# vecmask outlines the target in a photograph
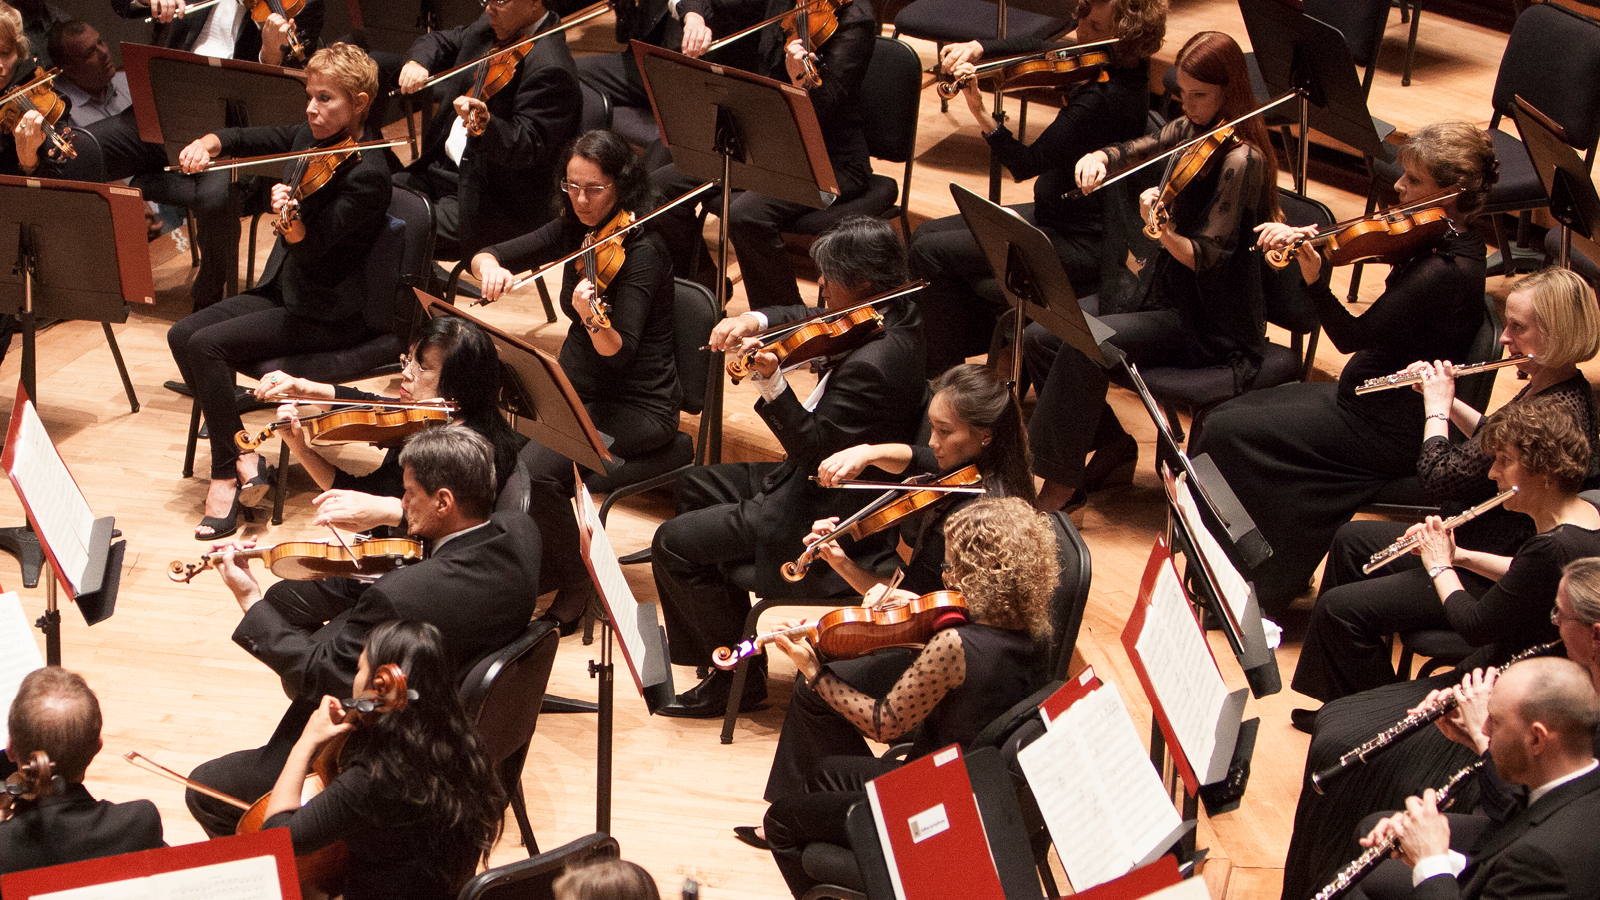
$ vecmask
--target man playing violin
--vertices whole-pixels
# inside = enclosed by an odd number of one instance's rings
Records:
[[[582,102],[573,61],[563,34],[557,33],[534,42],[524,58],[513,64],[509,83],[484,100],[472,95],[477,67],[433,88],[435,94],[451,112],[433,117],[420,155],[395,181],[424,193],[433,201],[437,227],[437,256],[468,260],[482,248],[533,230],[553,218],[554,186],[560,175],[557,152],[577,136]],[[399,89],[407,95],[419,91],[431,75],[492,55],[497,48],[558,25],[560,18],[539,0],[488,0],[484,15],[471,25],[425,34],[414,43],[399,74]],[[479,135],[467,123],[475,116],[487,118]]]
[[[102,747],[102,719],[97,697],[80,676],[55,666],[37,669],[24,678],[8,714],[9,745],[6,752],[12,763],[27,763],[38,750],[44,752],[54,767],[56,790],[35,800],[18,799],[8,820],[0,821],[0,874],[93,859],[165,846],[159,812],[148,799],[117,804],[93,799],[83,785],[86,770]]]
[[[1100,197],[1062,199],[1073,187],[1073,164],[1081,157],[1106,145],[1134,139],[1144,132],[1148,110],[1148,58],[1163,45],[1168,0],[1079,0],[1073,43],[1081,44],[1114,39],[1107,81],[1081,80],[1063,87],[1063,106],[1054,120],[1031,145],[1025,145],[989,113],[974,65],[979,59],[1037,52],[1067,45],[1020,38],[944,45],[940,60],[944,73],[965,81],[962,95],[991,152],[1018,182],[1034,178],[1034,202],[1010,207],[1050,237],[1078,296],[1094,295],[1100,284],[1102,229]],[[1000,310],[974,292],[974,284],[991,275],[988,263],[961,215],[927,221],[913,234],[909,251],[913,274],[931,282],[917,300],[927,322],[929,378],[985,348]]]
[[[457,685],[478,659],[517,638],[533,615],[541,545],[533,520],[519,511],[494,512],[495,492],[493,452],[487,440],[471,429],[453,426],[428,429],[410,437],[401,455],[406,490],[402,501],[407,531],[430,548],[424,561],[380,577],[354,599],[273,589],[264,594],[247,565],[228,552],[218,570],[244,613],[233,640],[278,673],[293,701],[266,747],[238,752],[201,764],[192,778],[232,796],[256,798],[270,791],[306,721],[323,696],[342,694],[354,679],[362,647],[375,625],[395,618],[430,622],[442,633]],[[191,791],[187,798],[191,812],[211,836],[232,833],[240,813],[236,808]],[[224,552],[252,545],[247,542],[217,545]]]
[[[752,361],[752,379],[763,394],[755,407],[786,451],[785,462],[721,464],[691,471],[676,482],[676,516],[658,527],[652,545],[653,569],[676,665],[706,665],[714,649],[740,640],[751,589],[763,597],[846,594],[849,586],[836,575],[819,567],[798,583],[787,583],[778,572],[782,564],[795,559],[815,520],[850,515],[872,498],[857,491],[830,491],[809,480],[824,458],[858,444],[909,443],[918,428],[925,389],[920,315],[911,300],[897,298],[880,307],[885,328],[862,346],[831,358],[812,396],[802,399],[784,376],[776,355],[760,351]],[[820,289],[828,310],[841,310],[900,286],[906,278],[903,249],[889,224],[875,218],[847,218],[813,245],[811,252],[821,273]],[[715,350],[741,350],[760,345],[753,335],[765,327],[801,321],[811,310],[798,306],[769,309],[726,319],[713,330],[710,343]],[[731,689],[732,673],[717,672],[657,712],[676,717],[709,718],[722,715]],[[742,703],[754,705],[765,698],[765,663],[755,659]],[[891,551],[886,539],[851,548],[859,560],[877,563]],[[880,470],[870,467],[864,477],[889,480]]]

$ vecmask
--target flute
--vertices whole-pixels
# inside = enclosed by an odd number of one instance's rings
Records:
[[[1371,556],[1368,563],[1363,567],[1363,574],[1370,574],[1413,549],[1421,542],[1421,531],[1402,537]],[[1512,487],[1446,520],[1442,524],[1446,532],[1451,531],[1503,503],[1518,492],[1518,488]]]
[[[1422,374],[1414,372],[1403,371],[1390,375],[1369,379],[1363,382],[1354,389],[1355,394],[1359,395],[1421,383]],[[1492,361],[1463,364],[1454,368],[1455,378],[1497,369],[1534,359],[1532,355],[1521,354]]]
[[[1457,702],[1453,693],[1445,696],[1435,705],[1404,717],[1372,738],[1342,755],[1335,763],[1311,776],[1312,787],[1320,794],[1324,793],[1324,785],[1358,764],[1363,764],[1408,735],[1431,724],[1456,708]],[[1502,673],[1522,660],[1547,654],[1561,644],[1561,639],[1532,647],[1514,655],[1498,668]]]
[[[1338,872],[1333,880],[1314,896],[1313,900],[1334,900],[1346,892],[1387,858],[1399,843],[1399,836],[1392,833],[1376,844],[1368,848]],[[1455,773],[1436,792],[1437,808],[1444,809],[1451,803],[1454,790],[1464,781],[1477,772],[1484,763],[1481,759]]]

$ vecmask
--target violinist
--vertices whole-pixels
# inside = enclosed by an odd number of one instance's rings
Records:
[[[235,368],[253,360],[336,350],[360,344],[371,335],[363,314],[367,299],[365,259],[385,223],[391,190],[387,163],[382,152],[368,150],[341,159],[337,156],[316,157],[307,166],[334,167],[325,184],[299,201],[296,226],[278,239],[252,292],[217,303],[180,320],[168,331],[168,344],[184,380],[201,404],[210,433],[211,482],[196,540],[211,540],[235,533],[243,507],[263,501],[273,482],[258,453],[240,453],[233,439],[242,426],[234,391]],[[179,156],[185,171],[203,172],[217,155],[241,156],[319,149],[360,138],[377,81],[377,66],[354,45],[338,43],[318,51],[307,65],[307,125],[229,129],[194,140]],[[273,187],[273,209],[282,215],[291,203],[291,185],[279,184]]]
[[[671,264],[659,237],[648,230],[652,223],[631,230],[622,237],[619,255],[614,244],[602,244],[590,271],[587,256],[567,263],[562,275],[561,305],[570,322],[559,360],[598,430],[613,438],[610,452],[624,459],[657,450],[677,433],[681,398],[674,356],[674,291]],[[529,234],[486,249],[471,259],[486,300],[500,297],[511,284],[512,274],[564,256],[628,220],[630,213],[647,208],[652,186],[630,143],[612,131],[598,130],[582,134],[566,154],[562,187],[567,199],[564,215]],[[563,591],[548,613],[569,628],[574,626],[593,587],[581,551],[570,501],[574,485],[573,466],[566,456],[537,444],[529,444],[522,457],[532,483],[530,511],[539,523],[544,545],[541,587]]]
[[[872,173],[862,117],[861,85],[870,63],[877,29],[870,0],[854,0],[835,9],[827,0],[811,0],[809,16],[837,15],[837,31],[811,53],[799,37],[788,39],[780,21],[759,31],[759,50],[757,74],[804,88],[808,65],[821,77],[821,85],[808,90],[840,193],[838,201],[848,201],[864,193]],[[738,261],[750,309],[799,306],[802,300],[781,235],[789,225],[812,210],[808,206],[743,190],[731,199],[727,232]],[[697,255],[700,281],[715,287],[717,277],[691,204],[680,204],[659,220],[677,273],[694,271]],[[677,197],[700,183],[667,164],[651,175],[660,196]],[[764,16],[773,17],[798,8],[796,0],[769,0]],[[711,190],[698,200],[711,209],[720,209],[720,192]]]
[[[1337,384],[1292,384],[1238,397],[1213,411],[1192,444],[1195,453],[1208,452],[1275,552],[1250,573],[1264,612],[1275,614],[1302,594],[1338,528],[1390,481],[1415,473],[1426,426],[1433,427],[1420,394],[1403,389],[1356,395],[1353,389],[1366,379],[1393,374],[1417,361],[1464,360],[1484,316],[1485,243],[1470,224],[1496,179],[1497,162],[1488,133],[1465,122],[1444,122],[1415,131],[1398,152],[1403,173],[1395,185],[1402,207],[1457,189],[1460,193],[1438,202],[1452,224],[1443,235],[1395,259],[1382,294],[1364,314],[1356,315],[1327,288],[1324,261],[1314,246],[1303,244],[1295,257],[1324,329],[1338,351],[1352,354]],[[1260,228],[1260,246],[1279,249],[1316,230],[1270,223]]]
[[[0,822],[0,874],[8,873],[157,848],[165,846],[159,812],[149,800],[114,803],[94,800],[83,785],[85,772],[101,748],[102,716],[96,695],[79,675],[51,665],[34,671],[23,679],[9,710],[7,755],[13,763],[28,761],[37,750],[45,752],[63,789],[35,800],[18,799],[11,818]]]
[[[354,598],[288,590],[281,581],[264,594],[247,563],[231,552],[254,542],[218,544],[225,557],[217,569],[244,613],[232,639],[279,675],[292,702],[265,747],[235,752],[199,765],[192,779],[234,797],[261,797],[271,790],[297,738],[324,695],[342,693],[354,679],[361,650],[375,626],[396,618],[427,622],[439,629],[450,666],[449,683],[458,687],[476,660],[508,644],[524,631],[533,614],[539,566],[539,538],[533,522],[519,510],[496,512],[493,451],[488,441],[469,427],[434,427],[410,436],[401,454],[405,492],[402,501],[407,532],[425,543],[428,558],[377,578]],[[192,814],[210,836],[234,833],[241,811],[191,790],[186,798]]]
[[[485,13],[470,25],[424,34],[412,46],[399,76],[399,90],[408,94],[418,91],[430,75],[487,57],[486,70],[509,79],[503,88],[486,97],[475,96],[476,68],[433,88],[444,112],[432,118],[418,157],[395,180],[430,197],[436,218],[437,256],[469,260],[481,249],[525,233],[550,221],[556,211],[554,188],[560,173],[556,155],[578,134],[582,99],[564,33],[549,35],[522,49],[522,58],[492,56],[497,49],[559,24],[559,16],[539,0],[497,0],[485,4]],[[487,118],[479,134],[468,127],[468,120],[476,115]]]
[[[1102,229],[1099,196],[1065,201],[1062,196],[1073,188],[1073,165],[1082,156],[1108,144],[1131,140],[1144,133],[1148,110],[1148,59],[1164,42],[1168,0],[1079,0],[1073,44],[1116,39],[1106,81],[1082,80],[1062,87],[1062,110],[1032,144],[1025,145],[991,116],[973,66],[979,59],[1046,50],[1044,42],[1017,39],[944,45],[940,65],[947,75],[967,79],[961,95],[991,150],[1018,183],[1034,177],[1034,202],[1010,207],[1049,236],[1079,297],[1095,294],[1100,280]],[[973,292],[974,283],[991,275],[988,263],[960,215],[925,222],[912,236],[909,251],[913,274],[931,282],[917,300],[927,322],[929,378],[985,348],[1000,311]]]
[[[1167,179],[1164,188],[1147,189],[1139,198],[1141,220],[1159,222],[1159,249],[1140,271],[1137,311],[1101,316],[1116,333],[1110,340],[1135,363],[1194,368],[1221,365],[1232,368],[1236,383],[1248,386],[1259,368],[1265,325],[1259,257],[1251,254],[1254,226],[1278,217],[1275,155],[1265,126],[1257,116],[1237,125],[1232,139],[1216,149],[1184,186]],[[1139,449],[1104,400],[1108,379],[1104,369],[1035,323],[1025,335],[1026,364],[1040,400],[1029,426],[1035,473],[1045,479],[1038,505],[1046,510],[1081,506],[1093,490],[1130,480]],[[1184,44],[1175,61],[1184,114],[1157,134],[1089,153],[1076,162],[1075,175],[1080,189],[1092,190],[1111,173],[1121,171],[1250,112],[1255,104],[1244,56],[1232,38],[1219,32],[1201,32]],[[1199,163],[1201,154],[1183,153],[1184,162]],[[1103,312],[1097,302],[1083,304],[1091,314]],[[1170,171],[1178,171],[1178,159],[1169,159]]]
[[[847,594],[849,584],[820,566],[799,583],[786,583],[779,568],[796,557],[815,520],[852,514],[872,499],[869,492],[828,490],[809,480],[823,459],[858,444],[909,443],[917,431],[925,390],[920,316],[911,300],[899,297],[880,306],[885,327],[863,345],[827,359],[817,388],[805,399],[779,370],[779,359],[768,350],[754,354],[751,378],[762,394],[754,409],[767,423],[787,454],[784,463],[725,463],[692,470],[676,481],[676,516],[657,528],[652,544],[653,569],[675,665],[706,665],[717,647],[738,643],[752,590],[765,597]],[[851,216],[818,239],[810,250],[821,274],[820,289],[828,310],[841,310],[902,285],[907,277],[904,250],[890,224],[878,219]],[[800,321],[812,310],[801,306],[762,310],[722,320],[711,333],[713,350],[740,350],[761,345],[752,335],[767,326]],[[733,673],[716,672],[657,712],[675,717],[714,718],[724,714]],[[765,660],[754,659],[741,703],[751,707],[765,699]],[[874,567],[892,551],[884,535],[851,545],[853,555]],[[869,467],[863,477],[888,481],[887,475]]]
[[[288,51],[292,33],[304,53],[309,54],[319,48],[324,14],[324,0],[282,3],[286,13],[291,6],[303,7],[299,13],[287,16],[269,8],[256,12],[257,5],[267,6],[267,0],[224,0],[191,16],[187,0],[110,0],[113,9],[120,17],[134,19],[154,18],[158,44],[164,47],[216,58],[248,60],[276,66],[301,65]]]
[[[390,663],[402,669],[407,689],[417,694],[402,709],[368,713],[346,710],[336,696],[322,696],[272,787],[263,828],[287,827],[296,853],[305,854],[341,840],[350,848],[342,894],[348,900],[446,900],[455,896],[489,854],[499,836],[506,801],[484,743],[460,703],[459,688],[440,630],[425,622],[398,619],[374,627],[361,652],[349,696],[358,698],[371,687],[373,673]],[[302,807],[302,788],[320,752],[338,747],[336,777]]]
[[[778,744],[765,796],[771,804],[764,818],[764,835],[741,835],[747,842],[764,840],[796,899],[816,883],[801,866],[802,849],[815,841],[849,844],[844,821],[849,807],[865,798],[864,783],[897,767],[901,761],[874,758],[865,740],[912,743],[911,760],[955,742],[970,750],[973,739],[989,723],[1044,684],[1045,637],[1049,631],[1049,602],[1059,575],[1054,529],[1021,498],[979,499],[949,517],[946,527],[944,584],[964,597],[974,621],[938,631],[883,693],[863,692],[839,677],[832,664],[823,665],[811,644],[780,637],[775,643],[792,659],[800,675]],[[884,588],[874,588],[864,600],[874,604],[884,599]],[[915,599],[908,592],[896,591],[889,599]]]
[[[45,155],[46,121],[39,111],[30,109],[17,116],[14,125],[0,134],[0,174],[53,176],[56,172],[56,164]],[[22,17],[18,11],[0,0],[0,94],[5,94],[29,82],[36,72],[30,62],[31,45],[23,30]]]

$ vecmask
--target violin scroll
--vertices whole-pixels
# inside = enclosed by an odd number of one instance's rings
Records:
[[[168,565],[168,577],[175,582],[182,583],[189,583],[194,578],[211,567],[211,561],[207,558],[195,563],[186,563],[180,560],[175,560]]]
[[[0,822],[10,817],[14,802],[19,799],[30,801],[52,796],[57,788],[54,772],[54,765],[45,751],[35,750],[27,762],[21,765],[18,770],[8,777],[0,791]]]

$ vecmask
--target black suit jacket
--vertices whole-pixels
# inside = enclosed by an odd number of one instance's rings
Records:
[[[175,20],[165,25],[154,24],[156,45],[191,53],[200,39],[215,7]],[[294,19],[296,30],[308,56],[319,46],[324,17],[323,0],[306,0],[305,7]],[[255,23],[247,20],[240,29],[231,58],[253,62],[258,60],[261,48],[261,28]],[[131,0],[111,0],[113,10],[122,18],[139,19],[149,18],[150,14],[149,6],[135,6]],[[293,64],[293,59],[286,56],[285,63]]]
[[[280,675],[289,696],[313,700],[324,695],[347,696],[356,671],[357,661],[371,629],[386,620],[409,619],[430,622],[440,629],[458,678],[463,678],[477,660],[515,640],[531,620],[536,601],[541,545],[538,529],[524,512],[497,512],[485,527],[453,539],[428,559],[380,578],[362,593],[355,604],[313,633],[292,626],[270,603],[256,602],[245,615],[233,635],[233,640]]]
[[[1469,866],[1458,879],[1443,874],[1428,879],[1415,888],[1412,896],[1418,900],[1571,900],[1600,897],[1600,828],[1600,768],[1549,792],[1537,802],[1513,815],[1506,823],[1487,832],[1469,856]]]
[[[562,34],[539,39],[518,66],[511,83],[494,94],[487,102],[491,117],[483,136],[468,136],[459,167],[460,242],[464,260],[485,247],[527,233],[554,218],[555,189],[565,170],[559,152],[577,136],[582,103],[574,63]],[[425,34],[414,43],[407,58],[435,73],[478,59],[496,48],[495,36],[486,13],[471,25]],[[421,155],[407,170],[421,175],[431,167],[453,168],[444,149],[456,117],[452,102],[472,88],[471,70],[434,88],[442,106],[431,122]],[[552,12],[533,27],[538,31],[560,23]]]
[[[16,872],[157,848],[165,846],[160,815],[154,804],[145,799],[119,804],[95,800],[81,783],[68,785],[64,793],[34,802],[18,801],[14,818],[0,824],[0,874]]]
[[[381,229],[386,226],[391,193],[390,170],[383,150],[362,151],[359,160],[345,162],[326,185],[302,199],[300,213],[307,235],[295,245],[278,238],[253,293],[279,297],[290,312],[320,321],[337,322],[361,313],[367,302],[365,261]],[[292,126],[218,130],[224,156],[253,156],[307,149],[315,144],[308,124]]]
[[[792,561],[803,548],[802,540],[815,520],[830,516],[847,517],[873,498],[870,492],[829,490],[809,480],[822,460],[843,449],[865,443],[913,443],[921,421],[926,385],[922,368],[925,352],[920,314],[910,301],[903,301],[885,310],[886,327],[877,337],[843,357],[833,369],[815,411],[807,412],[792,386],[771,403],[759,399],[755,408],[781,443],[787,459],[767,476],[749,514],[759,537],[756,550],[756,592],[794,591],[777,573],[782,563]],[[845,583],[826,566],[813,567],[804,584],[812,590],[843,591]],[[803,306],[762,309],[773,326],[795,321],[812,312]],[[883,480],[898,480],[873,468],[860,477]]]

